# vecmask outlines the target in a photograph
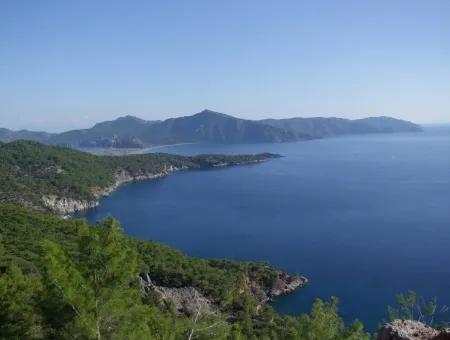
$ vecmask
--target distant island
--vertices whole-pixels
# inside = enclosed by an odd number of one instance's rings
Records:
[[[132,116],[126,116],[110,121],[101,122],[88,129],[71,130],[66,132],[56,133],[39,132],[26,130],[14,131],[4,128],[0,130],[0,141],[8,142],[20,139],[30,140],[52,145],[68,146],[76,148],[142,148],[158,145],[165,145],[181,143],[263,143],[288,142],[353,134],[416,132],[422,131],[421,127],[414,123],[389,117],[373,117],[353,120],[338,118],[297,118],[279,119],[247,120],[208,110],[204,110],[194,115],[158,121],[148,121]]]

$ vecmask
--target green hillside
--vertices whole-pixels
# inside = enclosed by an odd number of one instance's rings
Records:
[[[118,171],[135,176],[164,172],[170,167],[197,169],[261,161],[277,156],[269,154],[242,156],[207,155],[192,157],[156,154],[116,157],[101,157],[65,148],[47,146],[33,142],[18,141],[0,145],[0,198],[4,203],[0,204],[0,339],[186,339],[190,336],[196,339],[304,339],[311,338],[360,339],[366,337],[361,324],[355,323],[347,329],[337,313],[337,305],[335,299],[328,302],[317,301],[311,314],[298,317],[285,317],[277,314],[266,304],[281,277],[289,283],[290,276],[265,264],[249,263],[227,260],[202,259],[189,257],[174,249],[155,242],[135,239],[125,236],[118,222],[110,218],[94,226],[79,219],[66,220],[52,213],[39,211],[45,208],[40,201],[41,196],[51,194],[81,199],[92,199],[94,188],[107,187],[113,184]]]
[[[64,220],[57,216],[6,204],[0,205],[0,339],[187,339],[191,333],[198,339],[363,339],[368,338],[358,321],[347,329],[337,314],[336,300],[325,303],[317,300],[311,314],[297,317],[283,317],[277,314],[269,307],[261,305],[251,292],[249,286],[267,289],[278,272],[264,264],[245,263],[233,261],[209,260],[188,257],[173,249],[154,242],[136,240],[123,235],[118,223],[111,218],[93,227],[82,220]],[[139,273],[148,273],[155,284],[167,287],[192,287],[210,303],[214,313],[204,313],[200,306],[195,312],[179,311],[155,292],[143,295],[137,278]]]
[[[5,144],[0,144],[0,201],[14,203],[29,207],[41,209],[52,209],[43,202],[43,197],[55,196],[60,199],[78,200],[82,202],[89,202],[97,200],[103,191],[115,184],[119,173],[125,174],[131,179],[143,176],[152,176],[158,174],[169,174],[171,168],[195,169],[206,169],[221,166],[261,161],[277,156],[269,154],[232,156],[216,155],[205,155],[189,157],[158,153],[124,156],[97,156],[67,148],[50,146],[30,141],[16,141]]]

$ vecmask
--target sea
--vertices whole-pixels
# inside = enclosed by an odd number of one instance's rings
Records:
[[[276,299],[272,305],[279,313],[293,315],[309,312],[315,299],[328,299],[332,296],[338,297],[340,314],[346,322],[359,318],[371,332],[387,317],[386,307],[396,303],[396,294],[412,290],[425,299],[436,298],[440,310],[450,303],[450,126],[429,126],[421,133],[380,134],[347,136],[289,143],[261,144],[189,144],[152,148],[146,152],[163,152],[184,155],[211,154],[242,154],[270,152],[284,156],[263,163],[208,170],[180,171],[164,178],[126,184],[102,200],[99,207],[79,214],[92,223],[111,215],[120,220],[125,232],[131,236],[158,241],[177,248],[191,256],[266,262],[285,271],[306,276],[310,283],[304,288]],[[450,320],[450,313],[442,312],[437,318]]]

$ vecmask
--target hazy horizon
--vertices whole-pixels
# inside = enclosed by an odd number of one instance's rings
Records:
[[[331,116],[354,119],[372,116],[389,116],[422,124],[450,123],[450,44],[450,2],[445,0],[429,2],[414,0],[364,2],[352,0],[336,1],[240,1],[214,2],[203,0],[188,2],[171,1],[165,2],[132,1],[126,5],[115,1],[91,1],[61,2],[46,0],[35,2],[5,0],[0,6],[0,128],[42,130],[53,132],[89,127],[100,121],[111,120],[123,115],[132,115],[149,120],[159,120],[193,114],[205,108],[247,119]]]

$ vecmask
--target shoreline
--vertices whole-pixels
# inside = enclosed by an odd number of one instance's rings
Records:
[[[165,144],[157,145],[153,145],[145,146],[141,148],[113,148],[103,147],[81,148],[77,148],[77,150],[99,156],[119,156],[136,155],[148,153],[152,150],[166,147],[186,145],[199,144],[195,142],[188,142],[184,143]]]
[[[184,170],[183,168],[170,167],[164,171],[159,173],[146,174],[137,176],[133,176],[125,171],[121,171],[116,174],[115,182],[110,186],[103,188],[94,188],[93,192],[95,199],[93,200],[79,200],[67,198],[58,198],[55,196],[45,196],[42,198],[46,206],[55,211],[65,219],[71,218],[75,213],[95,208],[100,204],[100,200],[108,196],[121,186],[131,182],[138,181],[151,180],[164,177],[169,175],[175,171]]]
[[[102,188],[92,188],[93,200],[85,200],[69,198],[65,197],[61,198],[54,195],[46,195],[41,198],[45,206],[65,219],[70,218],[75,213],[95,208],[99,205],[102,198],[106,197],[119,188],[120,186],[131,182],[138,181],[152,180],[168,176],[174,173],[174,172],[195,169],[199,170],[204,169],[215,169],[233,166],[261,163],[269,160],[272,158],[268,158],[232,163],[234,162],[226,162],[213,164],[208,167],[198,168],[190,168],[186,166],[176,167],[172,165],[158,173],[146,173],[134,176],[124,169],[120,169],[115,176],[115,182],[109,186]]]

